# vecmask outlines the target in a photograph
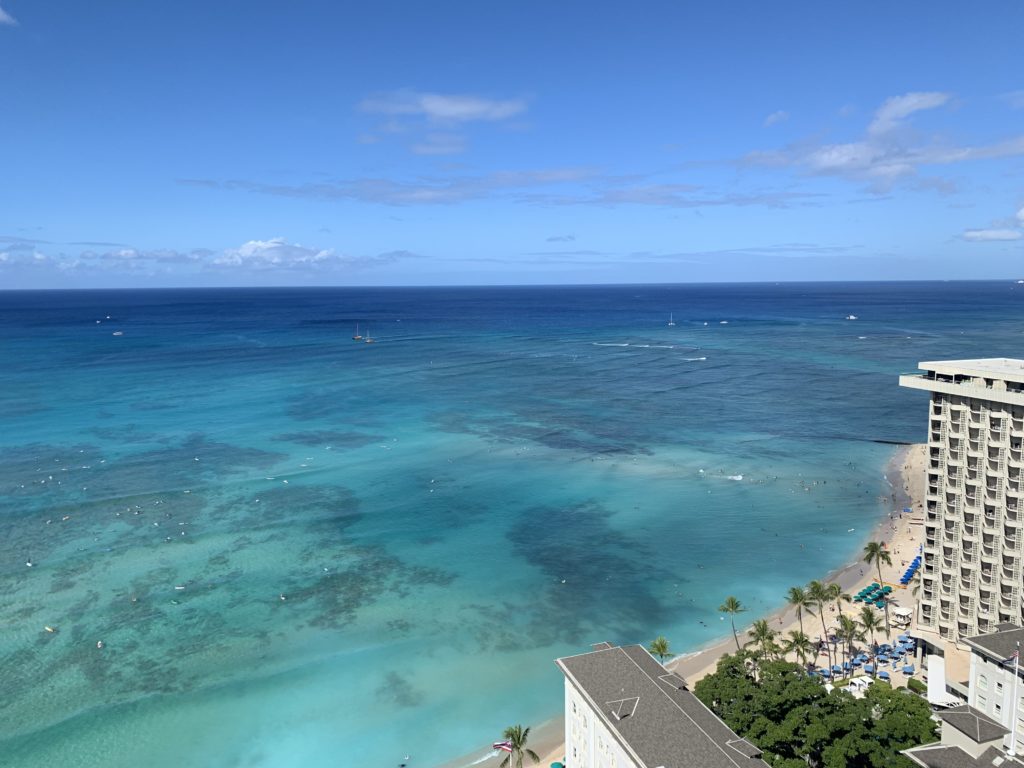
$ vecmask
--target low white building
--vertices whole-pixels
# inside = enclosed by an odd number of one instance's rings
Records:
[[[640,645],[617,647],[602,642],[589,653],[558,659],[557,664],[565,676],[565,729],[566,763],[568,768],[768,768],[756,746],[738,736],[688,690],[685,681],[677,675],[670,673]]]
[[[928,768],[1024,768],[1024,763],[1007,756],[1001,748],[1001,743],[1008,730],[982,713],[966,704],[940,712],[938,716],[942,722],[939,742],[909,749],[902,752],[916,764]]]
[[[907,750],[903,753],[917,764],[929,768],[1024,768],[1021,755],[1024,750],[1024,672],[1013,661],[1013,656],[1024,642],[1024,628],[1013,624],[1000,624],[993,632],[962,639],[971,650],[967,691],[968,703],[942,711],[937,715],[942,721],[940,742]]]
[[[966,639],[966,643],[972,650],[970,666],[969,704],[1001,724],[1008,730],[1003,745],[1009,749],[1011,741],[1010,730],[1016,729],[1015,751],[1019,755],[1024,753],[1024,669],[1017,668],[1018,679],[1014,685],[1015,666],[1011,658],[1024,642],[1024,628],[1011,624],[1002,624],[997,627],[995,632]],[[1015,693],[1017,698],[1016,708],[1013,703]]]

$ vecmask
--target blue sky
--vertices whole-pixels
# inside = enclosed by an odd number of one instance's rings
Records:
[[[278,2],[106,0],[0,0],[0,287],[255,285],[388,285],[1024,277],[1024,3],[1002,0],[973,7],[962,3],[566,2]]]

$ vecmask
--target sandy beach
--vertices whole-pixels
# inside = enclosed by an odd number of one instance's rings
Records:
[[[883,541],[891,554],[892,564],[882,566],[882,581],[896,586],[891,606],[914,608],[916,602],[910,590],[898,587],[899,578],[922,542],[925,487],[926,444],[901,447],[896,453],[885,471],[891,486],[890,513],[879,521],[862,539],[861,546],[869,541]],[[684,677],[691,687],[716,668],[717,662],[722,656],[735,651],[735,643],[731,632],[719,640],[695,652],[683,654],[666,663],[666,667]],[[561,761],[565,753],[563,717],[558,717],[532,728],[530,746],[542,757],[539,765],[546,766],[555,761]],[[827,575],[823,581],[840,583],[845,593],[852,594],[877,580],[877,566],[864,563],[858,558]],[[766,618],[782,637],[801,626],[793,609],[784,609],[765,616],[745,615],[746,623],[737,629],[742,643],[752,622],[759,618]],[[469,764],[491,768],[500,762],[499,756],[482,760],[462,759],[446,764],[443,768],[460,768]],[[821,625],[819,617],[804,615],[804,631],[813,640],[821,636]],[[825,617],[830,631],[839,615],[831,610]],[[859,612],[859,605],[852,605],[843,612]],[[819,658],[819,666],[826,664],[824,650]],[[894,673],[894,685],[903,681]],[[893,627],[893,636],[901,631]],[[910,513],[902,512],[906,508],[912,509]]]

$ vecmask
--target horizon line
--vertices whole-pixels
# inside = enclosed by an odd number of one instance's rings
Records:
[[[217,285],[121,286],[95,287],[73,286],[45,288],[31,287],[0,288],[0,293],[76,291],[168,291],[213,290],[326,290],[347,289],[351,290],[469,288],[591,288],[751,285],[835,285],[858,284],[927,284],[950,283],[1001,283],[1020,284],[1024,280],[1014,278],[903,279],[823,280],[764,280],[730,281],[606,283],[482,283],[423,284],[321,285]]]

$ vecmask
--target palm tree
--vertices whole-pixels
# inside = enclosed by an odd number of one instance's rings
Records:
[[[862,606],[859,622],[863,630],[869,634],[873,652],[877,647],[874,637],[876,631],[879,631],[882,627],[877,614],[871,606]]]
[[[735,616],[740,613],[745,612],[746,608],[743,608],[739,600],[733,596],[728,596],[725,600],[723,604],[717,609],[721,612],[730,614],[730,620],[737,649],[737,651],[741,650],[735,626]]]
[[[859,640],[863,641],[864,635],[859,624],[852,617],[845,615],[840,615],[839,620],[839,628],[837,633],[844,642],[844,662],[849,660],[853,653],[853,643]]]
[[[651,643],[648,649],[651,654],[657,656],[663,664],[665,659],[674,655],[670,650],[669,645],[669,641],[663,636],[657,636]]]
[[[840,617],[843,616],[842,605],[843,602],[849,603],[852,602],[852,597],[847,593],[843,592],[842,586],[838,583],[834,582],[827,585],[827,587],[832,600],[836,605]]]
[[[777,636],[777,632],[771,628],[767,620],[763,619],[759,619],[754,622],[751,628],[748,632],[752,639],[748,644],[757,646],[759,649],[759,655],[762,660],[767,660],[778,651],[778,647],[774,640]]]
[[[783,648],[785,653],[795,653],[805,667],[807,666],[807,658],[816,656],[816,645],[801,631],[791,630],[788,634],[788,638],[784,641]]]
[[[790,588],[787,594],[787,602],[795,609],[795,613],[800,625],[800,632],[803,634],[804,630],[802,619],[804,612],[814,616],[812,609],[813,603],[810,599],[805,588],[799,586],[795,586]]]
[[[831,646],[828,641],[828,635],[825,620],[825,615],[824,607],[831,599],[830,591],[822,581],[814,580],[809,583],[807,587],[808,597],[818,609],[818,613],[822,626],[822,639],[825,644],[830,668],[832,664],[832,657]]]
[[[504,740],[508,742],[512,750],[499,765],[499,768],[505,768],[513,765],[513,758],[515,761],[515,768],[522,768],[524,755],[528,756],[536,765],[540,760],[539,756],[531,749],[526,746],[530,728],[524,728],[519,724],[506,728],[503,734]]]
[[[869,565],[875,563],[878,570],[879,585],[882,585],[881,564],[891,565],[891,557],[883,542],[870,542],[863,548],[864,556],[863,561]],[[886,636],[891,635],[891,630],[889,616],[889,600],[883,597],[883,605],[885,613]]]
[[[879,585],[882,585],[882,581],[881,564],[891,565],[891,557],[883,542],[868,542],[863,549],[864,556],[863,561],[869,565],[875,563],[878,570],[878,577]]]

